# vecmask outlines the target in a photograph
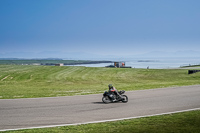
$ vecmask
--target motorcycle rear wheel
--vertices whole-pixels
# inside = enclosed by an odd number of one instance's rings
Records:
[[[104,96],[103,98],[102,96],[102,101],[107,104],[108,103],[112,102],[111,101],[108,97],[109,96]]]

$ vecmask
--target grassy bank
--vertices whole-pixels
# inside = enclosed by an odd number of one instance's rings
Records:
[[[42,133],[54,132],[57,133],[108,133],[199,133],[200,131],[200,111],[198,110],[199,111],[194,111],[175,114],[167,115],[157,116],[142,118],[112,122],[100,123],[95,124],[91,124],[75,126],[56,127],[54,128],[34,129],[29,130],[13,131],[9,131],[7,132],[16,133]]]
[[[101,93],[108,89],[107,85],[111,83],[119,90],[134,90],[147,89],[168,87],[200,84],[200,73],[188,75],[188,69],[133,69],[125,68],[121,69],[117,68],[97,68],[77,67],[73,67],[65,66],[61,67],[51,66],[35,66],[27,65],[29,66],[17,65],[0,65],[0,98],[3,99],[24,98],[45,97],[66,96],[75,95],[92,94],[97,93]]]

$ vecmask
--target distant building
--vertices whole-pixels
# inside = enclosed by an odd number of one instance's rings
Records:
[[[114,62],[114,65],[110,65],[105,67],[109,67],[122,68],[131,68],[131,66],[125,66],[125,62]]]
[[[55,66],[64,66],[64,64],[62,63],[57,63],[59,64],[55,64]]]
[[[114,62],[114,66],[118,68],[123,67],[125,67],[125,62]]]

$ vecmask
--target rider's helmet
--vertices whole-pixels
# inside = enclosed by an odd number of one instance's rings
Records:
[[[109,89],[113,88],[113,86],[114,85],[110,84],[108,85]]]

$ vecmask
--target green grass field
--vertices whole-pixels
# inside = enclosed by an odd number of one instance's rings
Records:
[[[150,89],[167,87],[182,86],[200,84],[200,73],[188,75],[188,69],[149,69],[111,68],[93,68],[83,67],[65,66],[61,67],[53,66],[44,66],[22,65],[0,65],[0,99],[26,98],[45,97],[67,96],[76,95],[94,94],[101,93],[108,89],[108,84],[112,84],[119,90],[124,90],[128,91],[133,90]]]
[[[109,122],[93,124],[80,125],[76,126],[72,126],[58,127],[53,128],[33,129],[28,130],[10,131],[6,131],[9,133],[50,133],[48,132],[55,133],[199,133],[200,131],[200,112],[198,109],[197,111],[193,111],[181,113],[158,116],[155,116],[143,118],[134,119],[117,121],[113,122]]]

